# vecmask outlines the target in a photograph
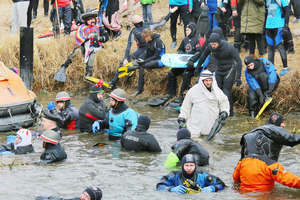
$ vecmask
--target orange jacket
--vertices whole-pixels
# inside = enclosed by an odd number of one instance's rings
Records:
[[[256,158],[246,158],[241,161],[239,161],[237,165],[233,174],[233,178],[235,182],[240,182],[240,190],[248,192],[257,191],[266,191],[272,189],[274,186],[274,182],[276,181],[286,186],[296,188],[300,188],[300,177],[297,176],[289,172],[284,170],[283,166],[278,162],[268,165],[264,162]]]

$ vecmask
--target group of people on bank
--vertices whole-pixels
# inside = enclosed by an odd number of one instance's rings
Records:
[[[171,17],[171,25],[172,47],[176,48],[176,33],[177,19],[180,14],[184,24],[185,36],[178,49],[178,53],[185,54],[193,54],[187,64],[187,69],[172,69],[168,74],[168,99],[175,97],[177,84],[176,76],[183,73],[184,79],[177,102],[182,103],[178,119],[179,129],[176,135],[177,140],[166,160],[165,167],[169,168],[181,166],[180,170],[174,171],[163,177],[156,187],[157,190],[179,193],[217,192],[223,190],[226,186],[222,179],[208,173],[199,171],[197,167],[209,164],[209,152],[191,138],[208,134],[217,118],[224,120],[234,115],[233,109],[232,88],[234,83],[241,85],[241,77],[242,63],[239,53],[239,46],[233,45],[225,39],[222,29],[216,27],[218,22],[215,18],[217,1],[195,1],[189,0],[183,1],[169,0],[170,12],[161,22],[148,24],[140,16],[132,15],[131,20],[135,27],[130,32],[124,58],[121,63],[125,65],[132,60],[136,60],[139,71],[138,89],[134,96],[143,92],[144,80],[144,69],[162,68],[161,56],[167,51],[164,43],[154,29],[165,24]],[[43,140],[43,146],[45,150],[40,157],[42,163],[50,163],[65,160],[68,156],[60,144],[62,137],[59,129],[78,129],[82,132],[96,133],[102,131],[107,133],[109,140],[120,141],[121,146],[127,150],[157,152],[161,152],[161,147],[155,137],[147,132],[151,122],[150,117],[140,114],[126,105],[127,95],[123,89],[118,88],[113,90],[109,95],[109,108],[106,108],[103,97],[104,91],[103,84],[99,82],[91,87],[87,98],[78,110],[71,104],[71,98],[67,92],[59,92],[56,97],[56,107],[54,102],[48,103],[47,110],[43,111],[42,124],[43,134],[34,133],[26,129],[20,129],[15,139],[3,146],[2,152],[12,152],[18,154],[30,153],[34,151],[31,142],[32,136],[37,135]],[[300,188],[300,177],[286,171],[278,161],[279,154],[283,145],[294,146],[300,143],[300,136],[289,133],[284,128],[284,116],[274,112],[266,125],[257,128],[243,135],[241,139],[241,158],[236,167],[233,174],[233,180],[240,184],[240,190],[249,192],[256,191],[265,191],[271,189],[276,181],[290,187]],[[253,55],[255,47],[255,41],[262,41],[261,33],[252,32],[245,29],[250,41],[250,55],[244,59],[246,80],[249,86],[248,97],[249,110],[251,117],[255,116],[261,106],[272,96],[272,92],[277,88],[280,80],[273,63],[275,47],[279,49],[284,67],[283,74],[290,70],[287,66],[286,51],[283,47],[283,31],[288,31],[289,10],[287,0],[280,0],[281,4],[274,0],[262,1],[249,1],[252,6],[244,7],[246,2],[242,1],[237,5],[234,0],[230,2],[233,17],[242,16],[241,21],[246,13],[245,9],[251,9],[255,5],[260,10],[266,6],[266,38],[269,49],[269,60],[262,58],[257,58]],[[108,5],[104,3],[97,12],[93,11],[87,12],[80,17],[84,21],[75,34],[77,46],[62,66],[65,70],[70,65],[75,54],[79,50],[84,54],[86,66],[86,76],[93,76],[93,69],[95,53],[109,39],[107,30],[98,25],[99,11]],[[209,29],[209,34],[202,34],[203,30],[197,31],[199,22],[191,20],[192,13],[197,11],[196,2],[201,9],[208,5]],[[87,188],[81,196],[87,195],[91,199],[101,199],[102,193],[99,188]],[[116,87],[120,72],[118,70],[110,84],[112,88]],[[195,74],[200,76],[198,82],[189,90],[191,79]],[[129,53],[134,39],[138,45],[135,53]],[[115,37],[121,36],[119,30],[111,29]],[[242,27],[236,26],[236,31],[244,31],[242,23]],[[110,12],[109,17],[104,13],[105,17],[112,18],[115,12]],[[222,1],[224,6],[229,2]],[[113,4],[117,1],[108,1]],[[196,69],[193,66],[198,62]]]

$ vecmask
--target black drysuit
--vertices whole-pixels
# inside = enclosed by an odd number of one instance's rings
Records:
[[[51,163],[61,161],[66,159],[67,157],[67,155],[63,148],[61,147],[60,143],[56,144],[46,143],[45,151],[41,154],[40,159],[41,159],[41,163],[46,163],[44,164]]]

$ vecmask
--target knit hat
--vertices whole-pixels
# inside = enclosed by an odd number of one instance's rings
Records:
[[[217,33],[212,33],[209,38],[209,43],[220,43],[221,39],[221,36]]]
[[[67,92],[63,91],[58,93],[57,93],[55,101],[58,102],[67,101],[71,100],[71,98],[69,94]]]
[[[268,124],[272,124],[278,126],[282,125],[281,124],[284,120],[284,116],[280,114],[275,112],[276,113],[272,113],[270,116],[269,121],[268,119]]]
[[[247,64],[247,67],[250,63],[254,63],[255,61],[255,59],[251,56],[247,56],[246,58],[245,56],[244,62],[246,66]]]
[[[149,128],[151,121],[151,120],[148,116],[144,115],[140,115],[138,119],[138,123],[136,129],[136,130],[143,131],[147,131]]]
[[[126,96],[127,96],[125,91],[122,89],[118,88],[114,90],[110,93],[110,94],[109,96],[117,101],[121,101],[122,102],[126,101]]]
[[[191,134],[189,130],[185,128],[182,128],[178,130],[177,135],[177,139],[178,141],[182,139],[190,139],[191,138]]]
[[[100,188],[98,187],[89,187],[87,188],[86,188],[84,192],[87,192],[90,197],[91,200],[101,200],[102,198],[102,192]]]
[[[41,136],[40,136],[44,142],[54,144],[58,144],[59,142],[60,137],[59,133],[56,132],[52,130],[46,130],[46,132],[45,130]]]
[[[89,94],[90,93],[91,94],[104,93],[104,91],[103,86],[97,85],[98,84],[94,85],[90,88]]]
[[[214,27],[212,33],[215,33],[219,34],[220,38],[220,39],[224,39],[224,37],[223,30],[219,27]]]

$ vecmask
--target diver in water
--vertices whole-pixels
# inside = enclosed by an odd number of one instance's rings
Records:
[[[67,92],[64,91],[57,93],[55,101],[56,101],[58,109],[58,113],[56,110],[54,102],[50,102],[46,105],[49,111],[49,115],[53,115],[53,118],[57,118],[56,121],[58,126],[65,129],[72,130],[73,130],[79,127],[78,123],[79,115],[78,111],[75,107],[75,106],[71,104],[71,99],[70,95]]]
[[[43,148],[46,150],[40,155],[41,164],[46,164],[61,161],[65,160],[67,157],[67,155],[63,148],[61,147],[60,142],[60,134],[52,130],[46,130],[48,131],[44,131],[40,137],[42,138],[43,142]]]
[[[47,197],[39,196],[34,200],[101,200],[102,198],[102,192],[100,188],[98,187],[87,187],[82,193],[80,197],[73,198],[69,199],[67,199],[56,197],[51,197],[53,196]]]
[[[34,152],[34,149],[32,145],[32,134],[30,130],[21,128],[16,134],[16,136],[12,135],[8,136],[6,145],[2,145],[0,148],[0,154],[14,153],[15,154],[25,154]]]
[[[110,103],[111,107],[108,112],[105,120],[98,120],[94,122],[92,126],[93,132],[94,133],[95,133],[101,130],[107,129],[107,132],[110,140],[120,140],[122,135],[127,131],[136,129],[139,114],[135,111],[127,106],[125,103],[127,94],[126,93],[123,89],[117,88],[110,93]]]
[[[185,128],[180,128],[182,129],[179,129],[176,135],[177,135],[177,141],[172,147],[172,151],[167,158],[165,162],[165,166],[166,168],[170,168],[177,165],[182,159],[186,154],[192,154],[194,157],[198,166],[204,166],[209,164],[209,154],[207,150],[203,148],[200,144],[191,139],[191,134],[189,130]],[[172,162],[173,160],[177,162],[176,163]]]
[[[130,130],[126,132],[122,135],[121,142],[122,147],[127,150],[132,150],[138,152],[144,151],[151,152],[161,152],[161,148],[160,148],[159,144],[153,135],[149,133],[147,133],[147,131],[150,125],[151,121],[149,117],[145,115],[140,115],[138,119],[138,123],[136,128],[134,129],[136,130]]]
[[[163,177],[160,182],[156,185],[156,189],[160,191],[165,191],[174,192],[180,194],[188,193],[209,192],[217,192],[224,189],[225,185],[219,178],[207,173],[197,171],[197,166],[195,157],[191,154],[188,154],[183,157],[182,162],[182,167],[180,171],[173,171],[167,175]]]
[[[285,125],[283,116],[278,113],[271,114],[267,124],[259,127],[243,135],[240,142],[241,146],[241,158],[236,167],[233,174],[233,178],[235,182],[240,183],[240,190],[249,192],[258,191],[266,191],[272,189],[274,186],[275,181],[287,186],[300,189],[300,177],[297,176],[285,170],[282,165],[278,161],[279,155],[283,145],[292,147],[296,145],[300,144],[300,135],[290,133],[284,129]]]

